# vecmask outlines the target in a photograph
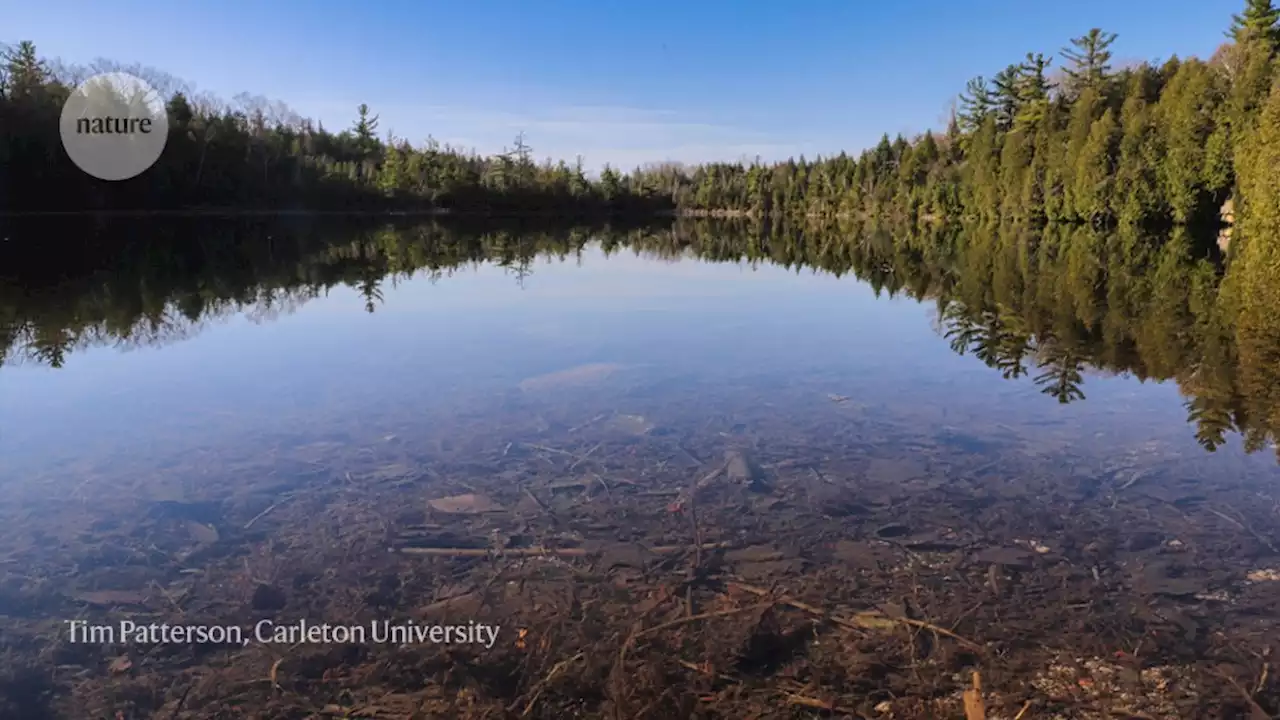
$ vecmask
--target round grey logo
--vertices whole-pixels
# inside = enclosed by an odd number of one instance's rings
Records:
[[[124,180],[137,176],[153,165],[162,153],[168,138],[168,118],[164,101],[156,90],[141,79],[126,73],[112,72],[92,76],[76,88],[65,104],[61,114],[60,131],[64,146],[72,161],[86,173],[103,180]]]

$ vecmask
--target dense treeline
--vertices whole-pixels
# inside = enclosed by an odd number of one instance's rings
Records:
[[[65,67],[40,57],[33,42],[22,42],[4,51],[0,68],[0,211],[82,210],[145,210],[201,208],[414,209],[446,209],[483,212],[583,214],[650,212],[669,209],[670,199],[633,191],[630,179],[611,169],[590,179],[580,163],[535,162],[532,149],[519,136],[511,151],[484,157],[430,141],[416,148],[406,140],[378,135],[378,118],[362,105],[351,128],[334,133],[293,113],[286,106],[246,94],[231,103],[191,94],[180,81],[157,71],[102,62],[91,68]],[[166,148],[156,164],[137,178],[118,182],[102,182],[77,169],[63,150],[58,126],[62,106],[77,84],[94,73],[121,70],[142,77],[167,99],[169,130]]]
[[[12,210],[75,208],[293,207],[330,208],[432,207],[496,212],[651,211],[676,208],[691,213],[922,218],[975,218],[1065,222],[1138,224],[1216,222],[1228,199],[1247,210],[1280,206],[1271,159],[1280,153],[1280,135],[1274,121],[1279,94],[1280,11],[1271,0],[1249,0],[1230,28],[1230,38],[1209,61],[1193,58],[1116,68],[1112,58],[1116,35],[1095,28],[1072,42],[1057,58],[1034,52],[994,74],[970,81],[945,131],[912,138],[885,138],[862,154],[775,163],[715,163],[691,167],[663,164],[621,173],[610,167],[591,179],[579,163],[537,162],[521,136],[511,151],[485,158],[429,141],[417,148],[404,139],[378,137],[376,116],[362,105],[351,128],[334,133],[260,98],[239,96],[234,106],[191,96],[173,79],[152,71],[141,73],[169,98],[170,138],[162,161],[139,178],[121,183],[98,183],[72,167],[61,148],[56,125],[62,102],[86,69],[55,68],[25,41],[9,50],[0,66],[0,203]]]
[[[1027,377],[1060,403],[1084,398],[1089,371],[1130,374],[1145,379],[1177,381],[1200,443],[1211,451],[1237,431],[1252,451],[1280,441],[1280,320],[1234,301],[1232,289],[1250,267],[1233,263],[1223,280],[1221,264],[1194,256],[1195,238],[1184,228],[1156,238],[1130,225],[1108,232],[1081,225],[928,226],[908,234],[876,230],[852,235],[833,227],[792,227],[686,219],[671,227],[547,227],[440,224],[348,225],[301,215],[287,222],[173,221],[141,227],[123,221],[99,229],[48,223],[5,230],[22,240],[31,233],[84,233],[109,246],[104,233],[145,237],[108,268],[53,278],[33,291],[33,283],[6,281],[0,272],[0,358],[58,366],[82,348],[104,344],[130,347],[179,341],[218,319],[242,312],[262,320],[290,311],[340,285],[358,290],[369,312],[377,312],[385,288],[411,276],[445,277],[482,261],[510,269],[514,281],[524,277],[537,257],[571,259],[596,239],[606,252],[637,252],[665,258],[696,257],[706,261],[763,262],[859,277],[878,291],[936,302],[940,329],[956,352],[972,355],[1009,379]],[[1252,294],[1280,301],[1279,273],[1253,288]]]
[[[803,159],[770,166],[721,164],[698,168],[679,197],[682,207],[767,213],[781,209],[821,215],[844,214],[994,218],[1099,223],[1192,222],[1217,219],[1223,204],[1240,190],[1240,199],[1257,206],[1276,205],[1275,164],[1265,165],[1262,156],[1280,154],[1274,116],[1261,113],[1264,105],[1280,103],[1276,56],[1280,43],[1280,11],[1268,0],[1248,0],[1246,10],[1234,19],[1230,40],[1208,61],[1192,58],[1118,68],[1112,66],[1114,34],[1095,29],[1072,41],[1055,72],[1054,59],[1035,52],[988,78],[974,78],[960,97],[948,129],[911,139],[883,137],[878,145],[855,158],[845,155],[808,162]]]

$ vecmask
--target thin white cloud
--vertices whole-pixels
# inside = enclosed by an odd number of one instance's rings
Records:
[[[381,117],[381,127],[418,144],[429,136],[442,143],[490,154],[511,147],[517,134],[522,132],[535,157],[571,161],[580,155],[589,169],[597,170],[607,163],[623,169],[656,162],[748,161],[758,156],[766,160],[778,160],[804,153],[813,154],[813,147],[784,141],[760,130],[696,119],[674,110],[604,106],[567,106],[514,111],[502,109],[441,105],[387,104],[371,109]],[[298,109],[324,119],[327,127],[336,127],[333,120],[354,114],[345,104],[326,102],[307,105]]]

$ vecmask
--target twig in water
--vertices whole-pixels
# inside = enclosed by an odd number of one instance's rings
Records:
[[[280,505],[288,500],[290,498],[286,498],[274,503],[256,515],[243,526],[244,531],[250,529],[257,521],[271,512]]]
[[[972,674],[972,687],[964,691],[962,696],[966,720],[986,720],[985,705],[982,697],[980,673],[975,670]]]
[[[584,454],[577,459],[568,469],[568,471],[572,471],[580,464],[589,458],[591,454],[603,444],[603,441],[599,442]]]
[[[767,608],[777,603],[770,601],[752,605],[724,610],[708,612],[695,615],[687,616],[670,621],[639,631],[632,636],[633,640],[681,625],[701,620],[735,615]]]
[[[824,701],[790,693],[785,693],[789,703],[809,708],[831,712],[838,712],[840,711],[834,703]]]
[[[170,712],[169,720],[175,720],[183,709],[188,696],[194,687],[194,683],[190,683],[184,690],[171,714]]]
[[[621,672],[629,647],[641,637],[682,625],[706,619],[729,616],[771,607],[776,603],[771,601],[753,605],[686,616],[642,630],[634,629],[624,641],[620,649],[616,668]]]
[[[706,667],[681,659],[675,661],[681,666],[695,672],[729,682],[737,682],[737,679],[725,674],[712,671]]]
[[[692,484],[686,493],[687,497],[678,500],[674,503],[677,508],[683,508],[685,504],[693,501],[699,493],[707,487],[728,468],[729,462],[727,461],[713,471]]]
[[[1208,511],[1230,522],[1253,536],[1274,553],[1280,553],[1272,542],[1267,538],[1263,536],[1246,523],[1235,519],[1213,508],[1207,507]]]
[[[833,616],[828,611],[787,596],[782,596],[776,600],[777,603],[789,606],[828,620],[837,625],[848,629],[867,630],[869,625],[878,625],[882,623],[899,623],[931,631],[950,638],[962,645],[980,653],[986,652],[982,646],[959,635],[950,630],[919,620],[876,613],[864,618],[861,622]],[[758,596],[769,596],[768,590],[732,580],[729,585]]]
[[[575,433],[607,417],[608,413],[602,413],[579,425],[570,428],[567,432],[570,433]]]
[[[606,496],[612,500],[611,488],[608,482],[600,474],[592,473],[597,480],[604,488],[606,492]]]
[[[610,672],[610,683],[614,682],[615,678],[620,680],[625,669],[625,662],[628,649],[634,641],[644,621],[659,607],[671,597],[672,591],[663,585],[660,597],[640,615],[632,625],[630,630],[620,646],[616,661]],[[615,706],[614,716],[619,719],[623,718],[623,704],[620,699]]]
[[[284,658],[278,658],[273,663],[269,671],[269,680],[273,689],[277,690],[281,689],[278,680],[278,670]]]
[[[1251,720],[1271,720],[1271,715],[1263,708],[1258,704],[1251,693],[1234,679],[1227,674],[1221,671],[1214,671],[1218,676],[1227,682],[1243,697],[1250,707]]]
[[[422,547],[406,547],[398,548],[399,553],[410,555],[445,557],[486,557],[492,554],[513,557],[555,556],[560,557],[587,557],[601,554],[602,550],[598,548],[568,547],[564,548],[539,547],[510,548],[499,550],[484,548]],[[649,546],[648,550],[656,554],[672,554],[689,550],[687,544],[673,546]],[[707,543],[702,546],[702,550],[724,549],[733,546],[729,543]]]
[[[163,595],[173,607],[180,616],[185,614],[177,600],[162,586],[156,581],[156,580],[152,580],[151,585]]]
[[[543,445],[531,443],[521,443],[524,447],[541,451],[564,455],[578,459],[578,455],[574,453],[556,448],[550,447]]]
[[[526,487],[523,492],[540,508],[545,512],[550,512],[549,507],[545,504],[531,491]]]
[[[570,658],[562,661],[555,664],[547,675],[542,678],[534,687],[533,695],[524,708],[520,717],[527,717],[532,711],[545,688],[554,677],[562,670],[569,665],[584,657],[584,653],[580,652]],[[518,699],[507,708],[507,712],[513,712],[519,703]]]

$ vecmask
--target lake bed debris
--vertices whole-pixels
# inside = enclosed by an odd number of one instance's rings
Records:
[[[824,433],[772,417],[768,408],[690,423],[625,394],[486,419],[483,434],[461,422],[450,434],[385,443],[386,432],[284,455],[253,481],[157,503],[126,492],[92,505],[52,506],[38,527],[9,521],[2,537],[8,557],[0,705],[14,717],[196,720],[206,718],[599,718],[641,720],[672,718],[1112,718],[1260,717],[1279,714],[1280,600],[1272,546],[1280,539],[1255,488],[1199,485],[1195,492],[1210,502],[1179,503],[1181,477],[1129,483],[1120,503],[1086,472],[1055,473],[1052,458],[1006,452],[995,475],[990,455],[962,453],[923,430],[914,437],[833,401],[818,422],[845,424]],[[67,643],[59,623],[68,617],[108,626],[122,621],[251,627],[258,622],[491,624],[500,627],[495,644],[191,644]],[[531,393],[576,378],[543,377],[524,388]],[[593,393],[616,369],[586,371]],[[279,482],[283,466],[305,479],[305,488]]]

